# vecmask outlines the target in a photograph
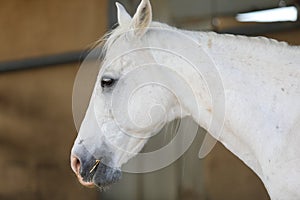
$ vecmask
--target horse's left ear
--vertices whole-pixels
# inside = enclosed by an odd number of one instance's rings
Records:
[[[117,2],[116,1],[116,5],[118,14],[118,23],[120,26],[124,26],[129,25],[132,19],[131,17],[126,10],[123,5]]]
[[[151,5],[149,0],[142,0],[139,6],[138,7],[136,12],[132,20],[132,27],[134,30],[135,35],[140,37],[144,35],[146,32],[152,21],[152,10]]]

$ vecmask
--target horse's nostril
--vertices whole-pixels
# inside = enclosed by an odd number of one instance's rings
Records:
[[[81,164],[79,159],[77,159],[79,158],[73,155],[71,155],[71,167],[74,172],[74,173],[78,175],[80,172],[80,168]]]

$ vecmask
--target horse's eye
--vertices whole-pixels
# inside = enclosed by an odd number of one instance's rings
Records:
[[[113,86],[115,82],[115,80],[111,78],[105,77],[103,77],[101,81],[101,87],[104,88],[108,88]]]

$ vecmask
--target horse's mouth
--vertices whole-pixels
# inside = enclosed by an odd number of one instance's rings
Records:
[[[94,165],[88,170],[82,169],[80,173],[76,173],[79,183],[88,188],[93,188],[97,187],[101,190],[105,190],[110,187],[109,186],[118,181],[121,177],[121,171],[118,169],[109,167],[99,162]]]
[[[97,170],[98,166],[101,162],[100,160],[96,160],[95,163],[90,170],[86,179],[86,180],[79,174],[77,174],[78,179],[81,184],[86,187],[90,188],[94,188],[95,186],[94,182],[93,181],[89,181],[89,180],[93,180],[95,174]]]
[[[95,188],[96,184],[95,186],[94,182],[90,182],[84,181],[83,177],[79,174],[77,174],[78,182],[79,180],[80,184],[88,188]]]
[[[90,156],[86,154],[83,158],[79,159],[79,157],[74,155],[71,155],[71,167],[77,177],[79,182],[84,186],[90,188],[98,187],[100,190],[104,190],[114,183],[115,183],[119,180],[120,180],[122,174],[120,168],[115,167],[111,167],[110,163],[108,158],[104,157],[100,159],[95,158],[94,156]],[[107,163],[109,164],[104,164]]]

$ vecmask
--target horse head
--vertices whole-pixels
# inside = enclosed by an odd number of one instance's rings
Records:
[[[155,56],[148,49],[149,36],[150,32],[149,27],[153,24],[152,19],[152,12],[149,0],[142,0],[134,16],[130,16],[122,5],[117,2],[118,14],[118,20],[119,26],[108,35],[103,48],[103,62],[84,118],[72,149],[71,160],[71,165],[79,180],[84,186],[91,186],[95,185],[101,188],[105,187],[119,180],[121,176],[121,168],[123,164],[140,152],[143,147],[149,138],[161,130],[166,123],[184,115],[176,96],[169,87],[174,87],[177,80],[174,77],[171,81],[165,79],[167,73],[172,73],[169,71],[164,71],[162,66],[157,65]],[[155,36],[151,37],[155,40]]]

